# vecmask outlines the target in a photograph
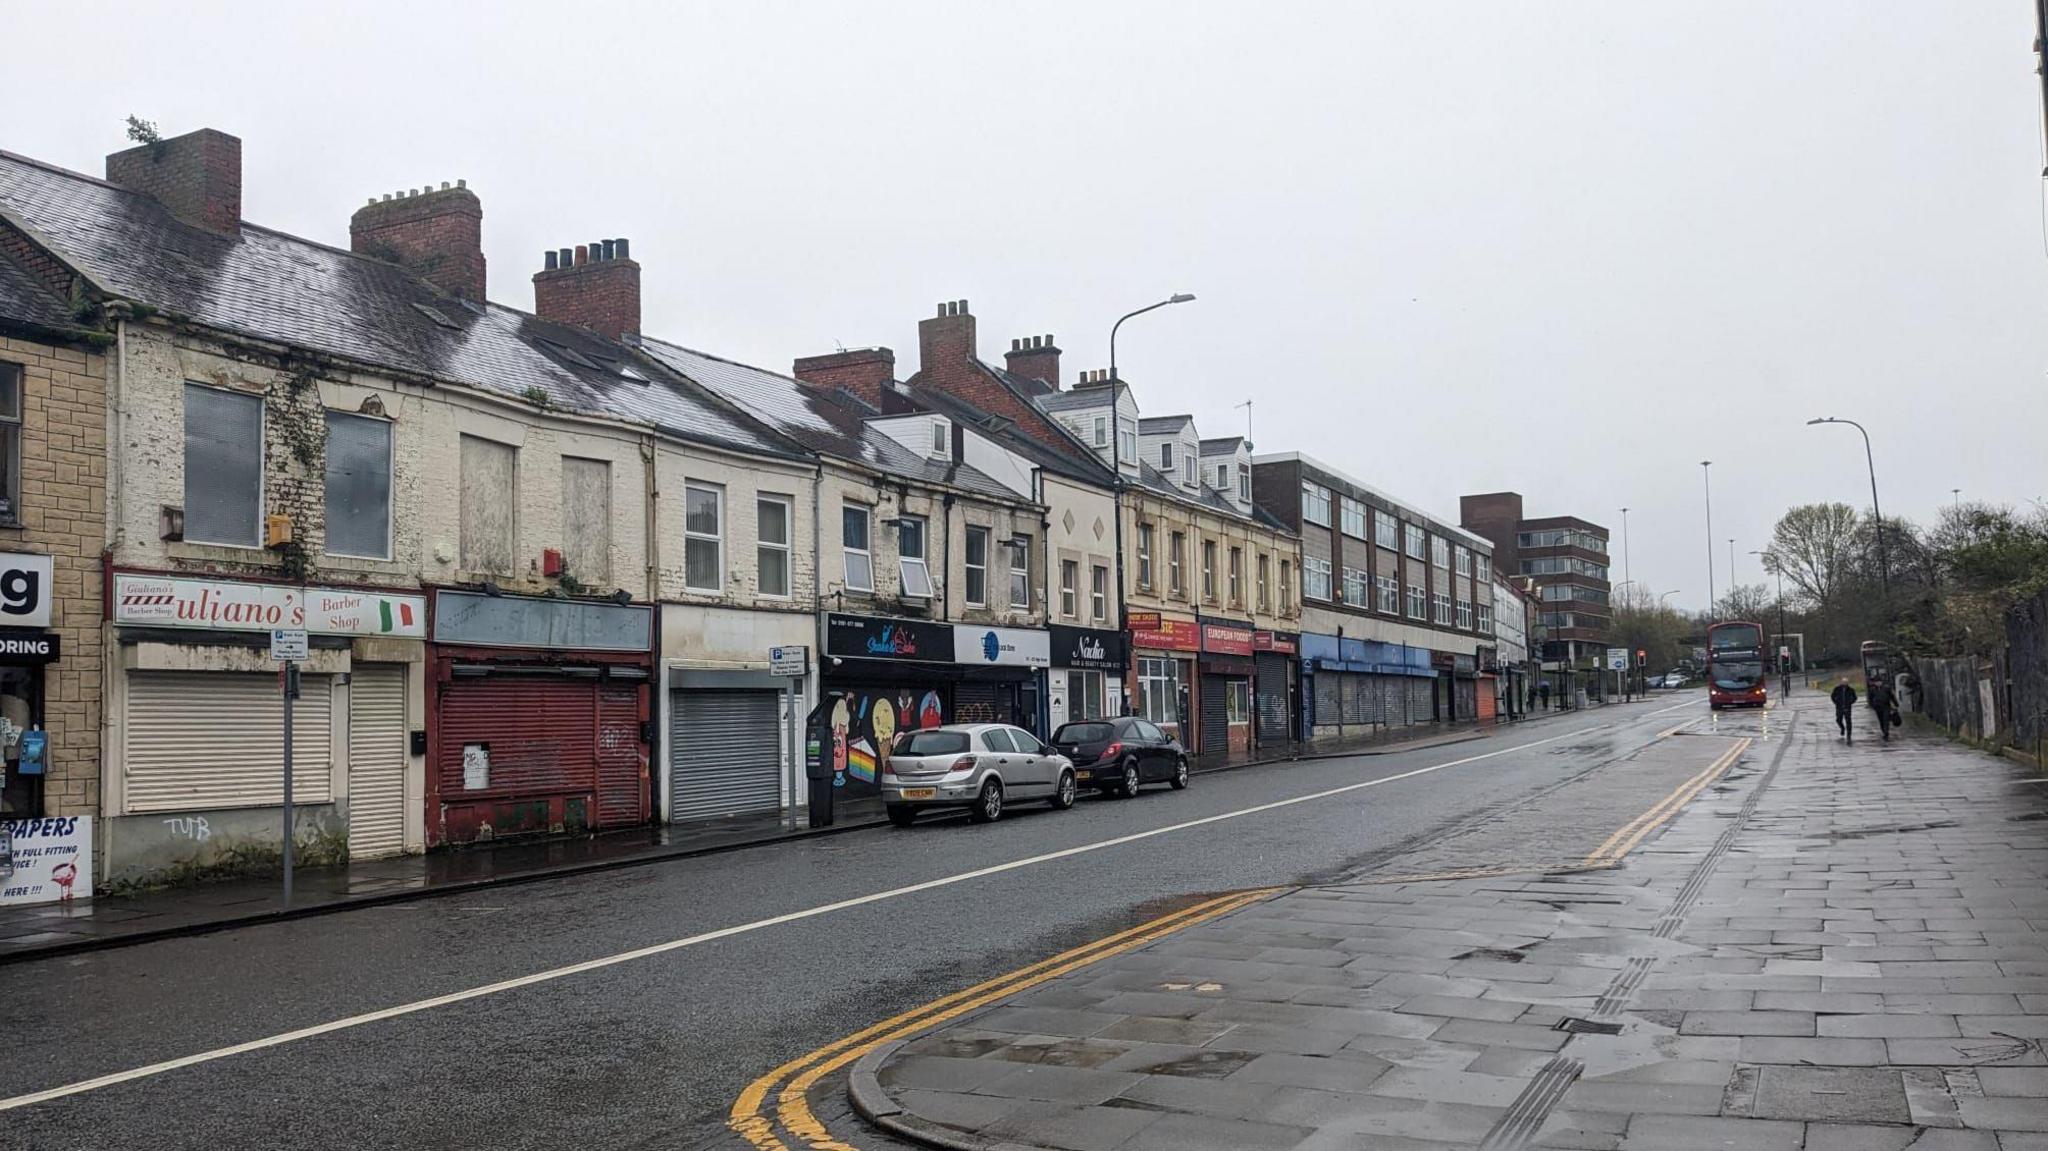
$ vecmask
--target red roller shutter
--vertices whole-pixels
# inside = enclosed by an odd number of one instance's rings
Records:
[[[639,737],[642,687],[600,683],[597,679],[489,674],[475,677],[458,676],[442,685],[438,694],[435,772],[447,838],[457,843],[480,837],[630,825],[646,820],[645,752]],[[469,745],[482,745],[488,756],[487,779],[467,779],[463,754]]]

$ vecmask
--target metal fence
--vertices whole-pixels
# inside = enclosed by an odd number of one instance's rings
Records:
[[[1973,739],[2011,746],[2039,757],[2048,745],[2048,591],[2017,605],[2007,613],[2004,643],[1988,653],[1957,657],[1917,657],[1910,660],[1917,685],[1906,700],[1919,712],[1952,731]]]

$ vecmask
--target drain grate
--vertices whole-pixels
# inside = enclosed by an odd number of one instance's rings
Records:
[[[1576,1017],[1566,1017],[1554,1024],[1552,1029],[1572,1034],[1619,1035],[1622,1030],[1622,1024],[1618,1022],[1597,1021]]]

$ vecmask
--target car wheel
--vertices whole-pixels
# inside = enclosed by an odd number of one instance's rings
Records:
[[[1185,758],[1181,757],[1176,762],[1175,770],[1170,782],[1172,787],[1177,790],[1185,789],[1189,783],[1190,775],[1188,763]]]
[[[917,813],[915,808],[908,805],[888,805],[885,810],[890,823],[897,827],[909,827],[914,823]]]
[[[977,796],[974,804],[970,809],[970,817],[974,822],[983,823],[993,822],[1000,818],[1003,808],[1003,786],[998,780],[992,778],[985,781]]]
[[[1138,795],[1141,787],[1141,777],[1139,769],[1135,761],[1127,761],[1124,765],[1119,790],[1121,795],[1125,798],[1133,798]]]
[[[1074,806],[1077,796],[1077,784],[1075,774],[1070,770],[1061,772],[1057,783],[1054,796],[1048,801],[1055,810],[1067,810]]]

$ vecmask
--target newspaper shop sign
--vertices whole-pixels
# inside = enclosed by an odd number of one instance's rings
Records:
[[[6,821],[0,824],[0,906],[90,899],[92,892],[91,816],[77,816]]]
[[[116,573],[113,600],[115,622],[121,624],[254,631],[297,628],[318,634],[425,638],[425,600],[422,596],[393,594],[374,590],[308,587]]]

